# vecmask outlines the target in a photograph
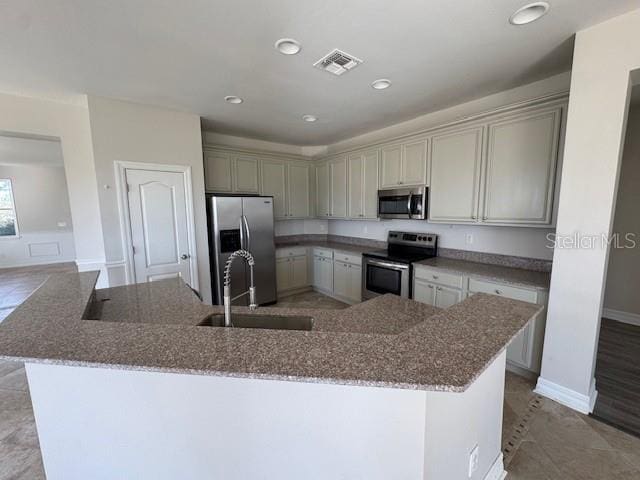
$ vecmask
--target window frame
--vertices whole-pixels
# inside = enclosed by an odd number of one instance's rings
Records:
[[[18,218],[15,199],[15,194],[13,186],[13,182],[11,178],[0,178],[0,181],[7,181],[9,185],[10,196],[11,200],[12,208],[4,208],[0,207],[0,211],[8,210],[13,212],[15,220],[14,225],[15,231],[15,235],[0,235],[0,241],[5,240],[9,240],[13,239],[20,238],[20,231],[18,222]]]

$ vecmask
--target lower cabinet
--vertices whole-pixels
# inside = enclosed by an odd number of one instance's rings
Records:
[[[413,299],[417,301],[441,308],[448,308],[477,293],[482,293],[502,296],[516,300],[539,304],[546,304],[546,293],[538,290],[511,286],[464,276],[447,272],[441,272],[434,268],[416,267],[414,271],[413,288]],[[543,342],[544,338],[545,317],[544,311],[532,320],[523,331],[514,338],[507,348],[507,363],[512,367],[538,373],[540,369]]]
[[[283,251],[277,250],[276,267],[276,273],[277,291],[279,293],[302,288],[309,286],[307,259],[306,249],[293,249]]]
[[[334,261],[334,293],[339,296],[357,302],[361,302],[361,284],[362,273],[361,266],[344,262]]]
[[[317,255],[314,254],[313,263],[313,280],[312,285],[319,290],[326,292],[332,292],[334,287],[333,283],[334,275],[333,259]]]

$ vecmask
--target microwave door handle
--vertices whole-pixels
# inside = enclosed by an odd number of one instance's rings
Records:
[[[412,214],[411,210],[412,202],[412,198],[413,194],[410,192],[408,197],[407,206],[407,211],[409,219],[412,219]]]

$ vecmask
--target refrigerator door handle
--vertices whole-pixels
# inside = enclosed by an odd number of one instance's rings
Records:
[[[244,230],[243,220],[244,216],[241,216],[239,220],[240,243],[240,249],[247,249],[246,244]]]
[[[246,234],[246,245],[244,248],[249,251],[250,251],[251,245],[251,236],[249,227],[248,222],[246,216],[242,215],[241,219],[243,221]]]

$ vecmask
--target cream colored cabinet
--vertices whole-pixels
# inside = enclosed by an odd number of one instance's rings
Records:
[[[329,171],[329,165],[327,162],[323,162],[316,167],[316,215],[321,218],[325,218],[329,217],[330,209],[330,191],[331,185]]]
[[[290,249],[278,249],[276,252],[276,284],[278,292],[285,292],[288,290],[295,290],[309,286],[308,269],[308,265],[306,249],[302,247],[297,247]]]
[[[334,288],[333,281],[333,270],[334,270],[332,258],[314,254],[313,265],[313,286],[322,291],[327,292],[332,292]]]
[[[334,288],[333,290],[336,295],[354,302],[361,302],[361,279],[362,271],[360,265],[334,260],[334,268],[333,272],[334,282]]]
[[[329,218],[347,218],[347,166],[346,157],[341,157],[329,162],[330,194],[330,203]]]
[[[233,190],[233,181],[232,176],[233,162],[232,155],[228,153],[205,151],[204,155],[205,187],[207,192],[231,193]]]
[[[288,166],[288,196],[287,200],[288,210],[286,214],[288,218],[307,218],[311,216],[310,194],[311,176],[311,167],[306,164],[290,163]]]
[[[283,219],[287,218],[286,177],[287,171],[287,167],[286,163],[277,161],[265,160],[262,163],[261,181],[262,179],[262,195],[273,196],[274,212],[275,219]]]
[[[479,197],[482,157],[483,127],[477,127],[460,131],[434,136],[431,143],[429,207],[429,220],[436,222],[476,222],[478,217]]]
[[[423,303],[434,306],[435,304],[435,286],[434,284],[423,281],[416,278],[414,281],[413,290],[413,298],[415,301]]]
[[[488,131],[488,147],[483,216],[481,220],[485,223],[507,223],[550,224],[551,220],[561,116],[561,107],[547,111],[539,112],[489,124]]]
[[[431,305],[436,307],[445,309],[462,301],[463,295],[462,291],[460,290],[420,280],[416,278],[414,282],[414,290],[413,294],[414,300]]]
[[[234,158],[233,171],[232,170],[233,184],[234,186],[233,191],[237,193],[242,193],[257,194],[259,191],[259,162],[258,158],[249,156],[239,155]]]
[[[348,217],[356,219],[370,219],[377,218],[377,196],[378,174],[378,153],[376,149],[368,152],[350,154],[347,160],[348,172]]]
[[[388,188],[406,185],[421,185],[426,184],[427,158],[427,140],[420,140],[399,144],[386,146],[381,148],[380,183],[380,188]]]

